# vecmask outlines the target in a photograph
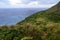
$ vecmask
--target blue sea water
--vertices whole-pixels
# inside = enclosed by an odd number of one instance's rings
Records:
[[[44,10],[44,8],[0,8],[0,25],[14,25],[18,22],[22,21],[23,20],[30,15],[32,15],[32,14],[37,12],[40,11]]]

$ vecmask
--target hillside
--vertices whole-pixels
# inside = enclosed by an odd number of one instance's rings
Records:
[[[38,12],[34,14],[29,16],[30,17],[24,18],[26,19],[20,22],[15,25],[9,26],[11,27],[3,26],[0,28],[0,40],[60,40],[60,2],[51,8],[50,9],[39,12]]]
[[[53,30],[53,34],[54,33],[56,33],[54,31],[59,32],[60,30],[60,2],[51,8],[47,10],[39,12],[28,17],[24,20],[22,22],[18,23],[19,25],[26,26],[26,25],[34,27],[40,30],[42,29],[42,30],[50,32],[51,31],[51,35]],[[53,38],[49,39],[52,40],[52,39]],[[54,34],[56,35],[58,34]],[[60,36],[60,33],[59,34]],[[59,39],[58,38],[58,40],[59,40]],[[49,30],[49,29],[50,29],[50,30]]]

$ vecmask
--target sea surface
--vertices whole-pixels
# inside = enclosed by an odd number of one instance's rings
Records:
[[[14,25],[19,22],[23,20],[27,17],[39,11],[46,10],[43,8],[0,8],[0,25]]]

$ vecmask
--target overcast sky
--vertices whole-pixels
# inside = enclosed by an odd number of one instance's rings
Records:
[[[0,8],[48,8],[54,5],[60,1],[60,0],[0,0]]]

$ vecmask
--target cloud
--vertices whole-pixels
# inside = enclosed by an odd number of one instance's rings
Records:
[[[16,5],[22,3],[22,1],[16,0],[9,0],[10,5]]]
[[[0,7],[4,7],[8,8],[6,7],[11,8],[48,8],[54,5],[59,1],[60,1],[60,0],[56,1],[58,0],[48,0],[50,1],[46,0],[0,0]]]
[[[19,8],[49,8],[54,5],[56,4],[47,4],[49,5],[43,4],[39,4],[39,2],[37,1],[33,1],[27,4],[25,4],[21,2],[18,3],[17,0],[15,4],[15,1],[13,4],[16,9],[16,7]]]

